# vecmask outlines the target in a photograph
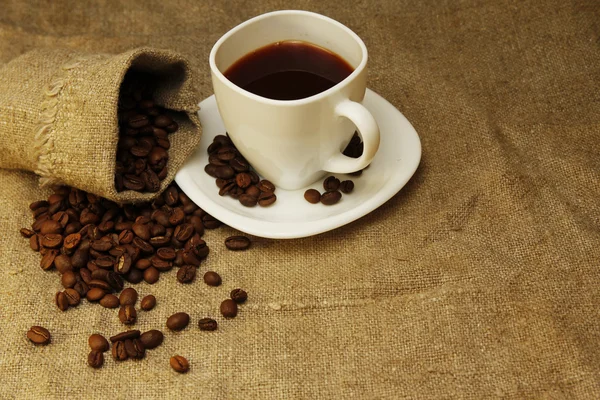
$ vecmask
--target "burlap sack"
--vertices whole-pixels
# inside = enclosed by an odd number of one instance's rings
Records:
[[[116,152],[119,136],[117,109],[121,84],[128,70],[151,74],[156,84],[155,100],[160,106],[182,112],[175,117],[180,129],[170,136],[171,146],[169,153],[168,176],[161,184],[161,191],[172,181],[176,172],[200,141],[200,124],[196,113],[199,99],[194,88],[191,71],[186,60],[173,52],[146,48],[139,48],[115,55],[103,54],[89,54],[67,50],[35,50],[18,57],[0,69],[0,80],[5,88],[0,93],[0,167],[33,171],[39,175],[41,185],[68,184],[119,202],[125,202],[150,199],[157,194],[128,191],[117,193],[114,186]]]

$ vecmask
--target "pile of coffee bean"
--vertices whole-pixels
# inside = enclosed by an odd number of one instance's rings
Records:
[[[256,172],[252,170],[250,165],[239,152],[228,136],[224,135],[217,135],[207,150],[209,157],[209,164],[206,165],[205,172],[212,177],[216,178],[216,183],[219,189],[219,195],[223,197],[227,195],[237,200],[244,206],[249,207],[253,207],[257,205],[264,207],[271,205],[276,201],[275,187],[269,180],[261,180]]]
[[[160,182],[165,179],[168,173],[167,165],[169,157],[168,151],[170,147],[169,134],[176,132],[179,126],[173,119],[169,111],[156,105],[152,98],[152,86],[146,83],[147,80],[136,79],[128,75],[122,84],[118,110],[119,130],[119,138],[115,171],[115,187],[117,191],[132,190],[140,192],[158,192],[160,188]]]

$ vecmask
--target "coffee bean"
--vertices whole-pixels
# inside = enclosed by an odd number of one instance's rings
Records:
[[[131,268],[129,272],[125,277],[126,280],[131,283],[135,284],[140,283],[143,279],[143,273],[139,269]]]
[[[157,249],[156,254],[160,259],[167,261],[171,261],[175,259],[176,257],[176,252],[173,248],[167,247],[163,248],[161,248]]]
[[[315,204],[319,203],[321,198],[321,194],[317,190],[313,189],[308,189],[304,194],[304,198],[310,203]]]
[[[166,324],[169,329],[175,331],[180,331],[186,328],[189,323],[190,317],[187,313],[181,312],[172,315],[168,318]]]
[[[158,330],[150,330],[145,332],[140,336],[140,340],[146,349],[152,349],[158,347],[163,341],[164,336],[162,332]]]
[[[221,303],[220,308],[221,314],[226,318],[233,318],[237,315],[238,309],[237,303],[234,300],[230,299],[226,299]]]
[[[55,296],[55,303],[58,308],[62,311],[66,311],[69,307],[69,303],[66,294],[63,292],[57,292]]]
[[[80,244],[81,240],[81,235],[78,233],[72,233],[65,237],[63,245],[65,249],[66,249],[70,250],[75,248]]]
[[[112,287],[108,284],[108,282],[98,279],[93,279],[87,284],[92,288],[99,288],[103,290],[104,292],[108,292],[112,291]]]
[[[120,308],[119,313],[119,318],[122,323],[126,325],[131,325],[135,323],[137,318],[137,314],[135,308],[131,305],[125,305]]]
[[[31,211],[34,211],[40,208],[45,207],[47,208],[50,204],[49,202],[44,200],[39,200],[41,201],[35,201],[31,203],[30,203],[29,207]]]
[[[172,213],[169,218],[169,223],[174,226],[177,225],[181,224],[184,220],[185,218],[185,214],[182,208],[178,207],[177,207],[175,208],[174,208]]]
[[[217,177],[216,174],[217,166],[213,164],[207,164],[204,169],[207,174],[212,177]]]
[[[154,295],[146,295],[141,301],[140,305],[142,310],[147,311],[149,311],[155,307],[156,303],[156,299]]]
[[[93,302],[99,301],[99,300],[103,298],[106,293],[103,289],[97,287],[93,287],[87,291],[86,297],[88,301]]]
[[[221,226],[222,224],[220,221],[208,214],[207,214],[202,217],[203,224],[206,229],[215,229]]]
[[[155,126],[160,128],[164,128],[170,125],[174,121],[169,116],[165,115],[158,115],[154,120],[154,124]]]
[[[102,297],[99,302],[103,307],[108,308],[117,308],[119,305],[119,298],[116,296],[112,294],[107,294]]]
[[[59,234],[62,230],[63,228],[59,222],[54,220],[47,220],[42,224],[40,232],[42,234]]]
[[[229,161],[233,159],[238,155],[237,151],[235,147],[229,146],[225,146],[220,148],[217,152],[217,157],[221,160],[225,161]]]
[[[258,200],[258,204],[263,207],[269,206],[269,205],[273,204],[276,200],[276,196],[274,193],[270,192],[262,192],[259,197]]]
[[[152,266],[158,270],[159,271],[164,272],[168,271],[172,269],[172,262],[163,260],[156,256],[153,256],[151,259]]]
[[[258,198],[259,197],[261,192],[259,188],[258,190],[258,187],[254,185],[253,185],[246,188],[245,193],[247,195]],[[241,202],[241,198],[240,196],[240,200]]]
[[[138,237],[135,237],[133,241],[133,246],[139,248],[141,252],[145,253],[150,254],[154,252],[154,249],[149,243]]]
[[[135,129],[144,127],[145,126],[149,124],[149,120],[147,116],[142,114],[137,114],[139,115],[135,115],[130,118],[129,118],[127,122],[130,127]]]
[[[242,188],[246,188],[250,186],[252,182],[252,178],[251,178],[250,174],[249,174],[245,172],[242,172],[237,174],[235,178],[236,182],[237,185]]]
[[[133,232],[139,237],[144,240],[147,241],[150,239],[151,235],[150,228],[148,225],[149,224],[134,223],[132,227]]]
[[[258,198],[250,195],[248,194],[244,194],[239,196],[239,201],[243,206],[248,207],[253,207],[257,204],[258,200]]]
[[[41,243],[44,247],[49,248],[56,248],[61,246],[63,242],[63,238],[62,235],[58,234],[45,234],[41,236]]]
[[[274,192],[276,188],[275,187],[270,181],[266,180],[261,180],[257,185],[258,189],[262,192]]]
[[[118,258],[116,263],[114,265],[114,271],[119,274],[122,275],[126,274],[130,271],[132,263],[132,259],[130,255],[128,253],[124,253]]]
[[[323,185],[325,191],[337,191],[340,185],[340,180],[333,176],[329,176],[324,180]]]
[[[104,352],[108,350],[109,348],[109,344],[105,337],[99,334],[91,334],[88,339],[88,343],[90,347],[93,351]]]
[[[170,364],[171,366],[176,372],[181,373],[186,373],[189,369],[189,364],[187,360],[183,357],[179,355],[176,355],[170,358]]]
[[[102,352],[92,350],[88,355],[88,365],[92,367],[93,368],[101,368],[104,362],[104,357]]]
[[[29,238],[33,236],[35,233],[35,232],[29,229],[25,228],[21,228],[20,231],[21,235],[25,238]]]
[[[88,285],[84,282],[77,282],[74,286],[73,288],[79,293],[81,297],[83,297],[87,296],[87,291],[88,293],[89,289]]]
[[[64,292],[65,296],[69,304],[69,306],[75,306],[79,304],[80,302],[80,294],[75,290],[71,288],[68,288],[64,290]]]
[[[140,336],[140,331],[138,330],[129,330],[120,333],[109,338],[112,343],[115,343],[120,341],[124,341],[128,339],[132,339],[139,338]]]
[[[32,236],[31,236],[29,241],[31,249],[37,252],[40,248],[39,240],[39,236],[37,234]]]
[[[218,325],[216,320],[209,318],[203,318],[199,320],[198,325],[200,329],[200,330],[207,331],[212,331],[216,330]]]
[[[119,297],[119,301],[121,306],[130,305],[135,305],[136,301],[137,301],[138,295],[137,291],[133,288],[125,288],[121,293]]]
[[[238,251],[239,250],[245,250],[249,248],[251,244],[251,242],[249,238],[244,236],[232,236],[225,239],[225,246],[230,250]]]
[[[151,266],[151,262],[150,259],[149,259],[143,258],[145,259],[140,259],[136,262],[135,267],[135,268],[140,270],[144,270],[150,267]]]
[[[124,176],[123,180],[123,184],[126,189],[138,191],[142,191],[145,187],[145,183],[142,178],[139,177],[134,175],[128,174]]]
[[[54,265],[59,272],[63,274],[72,270],[72,266],[71,259],[68,255],[60,254],[55,257],[54,261]]]
[[[354,184],[353,181],[349,180],[345,180],[340,183],[340,189],[342,192],[347,194],[352,192],[354,188]]]
[[[73,271],[69,270],[63,273],[61,277],[61,282],[64,288],[73,288],[77,282],[77,276]]]
[[[155,172],[150,169],[146,169],[146,171],[142,172],[140,175],[144,182],[146,191],[148,192],[155,193],[160,190],[160,183],[161,179],[157,175]]]
[[[196,266],[192,265],[184,265],[178,270],[177,275],[177,280],[181,283],[188,283],[192,282],[195,278],[196,274]]]
[[[124,342],[122,341],[114,342],[114,343],[112,347],[112,355],[114,360],[117,361],[123,361],[127,359],[128,357],[127,351],[126,351]]]
[[[155,268],[154,267],[150,267],[145,270],[144,269],[143,277],[144,281],[149,284],[153,284],[157,282],[159,279],[160,275],[159,271]]]
[[[192,225],[187,223],[185,223],[176,227],[175,231],[174,232],[174,237],[181,242],[184,242],[188,240],[192,235],[195,231]]]
[[[245,160],[240,157],[235,157],[234,159],[230,160],[229,165],[237,172],[245,172],[249,170],[249,163]]]
[[[50,333],[46,328],[39,326],[32,326],[27,333],[27,338],[33,343],[37,345],[46,345],[51,342],[51,337]]]
[[[140,359],[144,357],[145,353],[145,347],[139,339],[129,339],[124,341],[125,349],[127,353],[129,358]]]
[[[230,296],[232,300],[239,304],[244,303],[247,299],[247,294],[245,290],[237,288],[239,289],[235,289],[230,292]]]
[[[332,205],[338,203],[341,198],[341,193],[338,191],[330,191],[322,194],[320,202],[325,205]]]
[[[229,180],[220,188],[219,192],[218,192],[220,196],[224,196],[230,194],[237,186],[237,185],[234,180]]]
[[[123,279],[117,274],[111,271],[108,271],[106,281],[111,288],[116,291],[119,291],[123,289]]]

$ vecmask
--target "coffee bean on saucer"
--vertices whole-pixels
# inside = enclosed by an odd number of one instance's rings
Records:
[[[340,188],[339,188],[342,192],[347,194],[352,192],[354,188],[354,184],[352,180],[345,180],[340,183]]]
[[[330,191],[322,194],[320,202],[325,205],[332,205],[338,203],[341,198],[341,193],[338,191]]]
[[[200,330],[207,331],[212,331],[216,330],[218,325],[216,320],[209,318],[203,318],[199,320],[198,327],[199,325]]]
[[[321,194],[315,189],[307,189],[304,194],[304,198],[310,203],[315,204],[319,203],[321,198]]]
[[[106,352],[109,348],[109,344],[105,337],[99,334],[93,334],[88,338],[88,343],[90,347],[93,351]]]
[[[186,313],[180,312],[172,315],[168,318],[166,324],[169,329],[175,331],[180,331],[184,329],[189,324],[190,316]]]
[[[206,284],[210,286],[220,286],[222,282],[222,280],[219,274],[213,271],[207,271],[204,275],[203,279]]]
[[[226,247],[230,250],[238,251],[241,250],[245,250],[249,248],[251,244],[251,242],[249,238],[245,236],[231,236],[225,239],[225,243]]]
[[[32,326],[27,333],[27,338],[33,343],[37,345],[46,345],[51,342],[51,337],[50,333],[46,328],[39,326]]]
[[[170,358],[170,364],[173,369],[177,372],[180,373],[184,373],[188,371],[189,369],[189,363],[186,358],[183,357],[179,355],[176,355]]]
[[[272,204],[276,201],[277,197],[276,196],[273,192],[262,192],[259,196],[258,200],[258,204],[263,207],[266,207]]]
[[[337,191],[340,185],[340,180],[333,176],[329,176],[324,180],[323,185],[325,191]]]
[[[234,300],[230,299],[226,299],[221,303],[220,308],[221,314],[226,318],[233,318],[237,315],[238,309],[237,303]]]
[[[237,303],[238,304],[244,303],[247,299],[247,292],[242,289],[237,288],[231,291],[230,294],[231,299]]]
[[[146,295],[141,301],[140,305],[142,310],[146,311],[150,311],[151,310],[155,307],[156,303],[156,299],[154,295]]]

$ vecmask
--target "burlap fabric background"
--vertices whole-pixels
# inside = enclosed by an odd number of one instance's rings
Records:
[[[300,8],[324,13],[348,25],[364,39],[371,54],[369,86],[395,104],[412,122],[421,136],[424,152],[420,168],[406,188],[375,212],[343,228],[311,238],[287,241],[258,240],[248,253],[227,252],[221,242],[234,230],[222,229],[205,234],[212,251],[204,267],[221,272],[225,285],[211,289],[199,281],[188,287],[176,283],[174,270],[154,286],[138,285],[141,294],[155,293],[159,303],[156,309],[139,317],[139,329],[162,328],[167,315],[179,310],[191,312],[194,323],[203,315],[217,316],[218,303],[232,287],[246,287],[251,298],[234,321],[223,322],[217,332],[204,334],[194,326],[179,334],[167,333],[164,346],[150,352],[144,361],[115,364],[109,357],[103,369],[95,371],[86,366],[87,336],[94,331],[110,334],[122,329],[114,311],[86,304],[62,314],[51,302],[59,285],[56,274],[44,272],[17,229],[31,221],[26,204],[42,196],[31,173],[0,171],[2,206],[0,225],[0,398],[430,398],[599,398],[600,386],[600,4],[596,1],[499,1],[423,2],[398,0],[336,2],[319,0],[231,2],[190,0],[178,2],[64,2],[5,2],[0,17],[0,58],[5,62],[33,47],[58,46],[96,52],[116,52],[144,45],[175,50],[187,56],[200,77],[203,97],[211,94],[207,57],[212,44],[230,27],[261,12],[285,8]],[[31,324],[45,324],[54,334],[53,345],[35,349],[24,336]],[[176,353],[188,356],[193,369],[186,375],[178,375],[168,367],[168,357]]]
[[[157,86],[154,95],[156,103],[166,108],[180,112],[174,116],[180,128],[170,136],[169,165],[167,177],[161,183],[161,190],[165,189],[200,140],[199,120],[197,115],[199,95],[193,85],[193,74],[185,59],[174,52],[147,48],[138,48],[118,54],[88,54],[68,49],[43,48],[34,50],[12,60],[0,69],[0,82],[4,83],[0,95],[0,125],[2,132],[0,139],[0,168],[17,168],[38,173],[42,187],[60,184],[71,185],[118,202],[152,199],[156,193],[141,193],[127,190],[118,194],[114,186],[115,164],[119,131],[117,111],[121,85],[126,74],[134,70],[152,75],[153,84]]]

